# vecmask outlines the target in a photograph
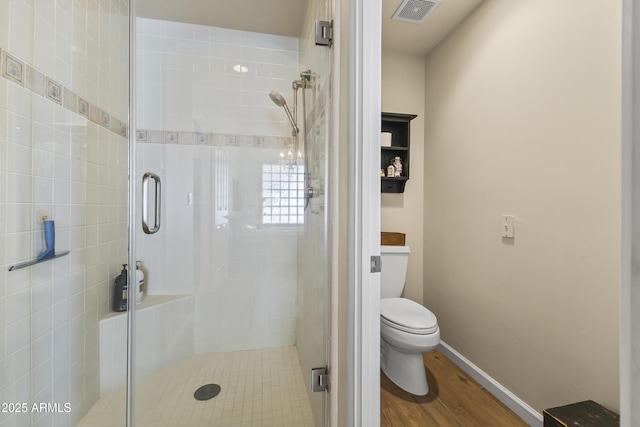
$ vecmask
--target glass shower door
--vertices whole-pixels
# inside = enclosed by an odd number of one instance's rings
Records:
[[[312,43],[316,17],[330,19],[330,9],[324,2],[310,1],[303,20],[305,31],[295,37],[180,22],[175,18],[157,19],[137,18],[137,75],[136,186],[149,171],[161,179],[161,229],[155,234],[143,234],[141,223],[136,224],[137,259],[144,277],[142,302],[136,306],[136,422],[157,425],[204,424],[215,425],[224,423],[317,426],[325,425],[325,393],[311,394],[311,367],[327,367],[328,317],[325,187],[326,152],[328,145],[329,51]],[[271,103],[268,94],[274,89],[282,94],[287,104],[293,106],[292,82],[311,69],[313,85],[298,93],[297,121],[300,143],[296,150],[290,121],[280,107]],[[305,187],[314,187],[313,198],[305,199]]]
[[[329,375],[330,331],[329,252],[329,235],[328,176],[329,139],[330,131],[331,84],[332,50],[325,46],[316,46],[316,21],[324,21],[327,25],[333,18],[332,1],[311,1],[308,7],[303,36],[300,41],[300,62],[303,69],[311,71],[312,85],[305,93],[303,112],[307,115],[303,118],[305,167],[307,175],[305,192],[307,197],[303,229],[298,240],[298,280],[296,342],[307,390],[317,386],[319,379],[311,375],[312,369],[325,367]],[[329,424],[329,402],[327,391],[309,393],[315,425],[321,426]]]
[[[0,426],[50,426],[103,425],[83,422],[110,385],[105,377],[123,379],[126,368],[126,346],[114,349],[114,334],[126,338],[126,330],[111,329],[111,335],[102,332],[104,321],[112,315],[112,283],[127,259],[127,226],[128,4],[124,2],[101,4],[90,2],[39,2],[9,0],[0,2],[0,268]],[[117,361],[125,362],[121,378],[103,361],[102,354],[107,351]],[[112,403],[119,403],[124,421],[125,397],[123,393],[113,398]],[[112,410],[111,419],[118,417]]]

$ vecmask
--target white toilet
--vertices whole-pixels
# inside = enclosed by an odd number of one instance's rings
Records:
[[[380,303],[381,321],[381,368],[388,378],[401,388],[415,395],[426,395],[429,390],[422,354],[434,350],[440,342],[440,333],[435,315],[423,306],[411,300],[399,297],[404,289],[410,250],[409,246],[381,246],[382,269],[381,274],[381,299]]]

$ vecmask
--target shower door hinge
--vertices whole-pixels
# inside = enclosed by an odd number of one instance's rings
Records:
[[[371,256],[371,273],[377,273],[381,272],[381,256]]]
[[[311,392],[318,392],[329,391],[330,378],[328,372],[328,367],[321,367],[319,368],[312,368],[311,373],[312,377],[311,382]]]
[[[333,21],[327,21],[317,20],[315,24],[315,44],[322,46],[327,46],[331,47],[333,39]]]

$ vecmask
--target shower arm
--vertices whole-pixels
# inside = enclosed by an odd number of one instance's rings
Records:
[[[297,136],[299,132],[299,129],[295,120],[294,117],[296,117],[297,111],[295,97],[294,100],[294,110],[293,115],[286,104],[282,105],[291,123],[292,127],[292,136]]]
[[[301,79],[292,81],[293,97],[293,115],[290,111],[283,96],[279,92],[272,90],[269,94],[270,99],[278,106],[283,107],[292,126],[292,131],[294,155],[296,165],[300,156],[299,137],[300,130],[297,125],[298,112],[297,99],[297,95],[298,89],[302,89],[303,105],[303,120],[302,127],[304,140],[304,160],[303,158],[304,175],[303,192],[305,200],[305,211],[308,206],[310,198],[318,197],[320,194],[318,189],[311,187],[311,181],[308,163],[309,149],[306,139],[308,131],[307,127],[306,98],[305,89],[313,88],[316,75],[311,70],[307,70],[300,73]]]
[[[293,118],[287,107],[286,110],[292,124],[292,133],[294,145],[294,156],[298,156],[299,134],[299,129],[297,125],[297,90],[298,88],[294,81],[293,88],[294,91],[293,96]]]
[[[302,91],[303,112],[303,116],[302,121],[303,121],[304,143],[304,156],[304,186],[305,208],[306,209],[309,203],[309,199],[313,197],[313,190],[310,186],[310,174],[308,164],[308,141],[306,140],[308,132],[307,128],[306,105],[306,97],[304,87]]]

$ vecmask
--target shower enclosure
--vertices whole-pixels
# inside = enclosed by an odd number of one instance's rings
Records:
[[[49,1],[7,0],[0,7],[0,262],[4,273],[0,275],[0,402],[0,426],[124,426],[129,407],[129,424],[169,425],[208,423],[303,425],[326,425],[326,393],[311,393],[311,368],[328,366],[327,211],[325,189],[329,126],[330,50],[314,44],[315,20],[332,20],[331,5],[325,1],[309,0],[297,35],[280,35],[199,23],[178,22],[180,18],[137,16],[131,34],[129,1]],[[138,284],[129,279],[127,294],[129,312],[118,312],[114,306],[114,279],[137,261],[144,275],[141,304],[135,304]],[[286,103],[293,103],[292,84],[307,70],[313,83],[304,88],[294,123],[307,123],[294,138],[288,117],[267,96],[276,89]],[[209,400],[196,400],[193,395],[201,385],[219,384],[219,394]],[[55,253],[30,266],[52,242],[52,233],[44,234],[45,221],[55,228]],[[135,212],[134,241],[128,243],[130,210]],[[137,108],[129,115],[131,82]],[[136,40],[133,64],[129,62],[130,39]],[[129,68],[135,64],[136,76],[130,83]],[[135,168],[129,169],[129,158],[135,158]]]

